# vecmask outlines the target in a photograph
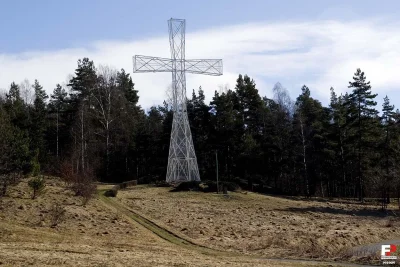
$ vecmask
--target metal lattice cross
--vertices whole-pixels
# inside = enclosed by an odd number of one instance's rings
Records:
[[[172,18],[168,21],[169,27],[169,37],[171,52],[171,58],[165,58],[137,55],[133,57],[134,73],[157,72],[172,72],[173,121],[170,143],[166,181],[169,183],[177,183],[187,181],[200,181],[200,177],[188,119],[186,104],[187,97],[186,94],[186,80],[185,73],[202,74],[216,76],[222,75],[222,59],[199,59],[185,60],[185,20]]]

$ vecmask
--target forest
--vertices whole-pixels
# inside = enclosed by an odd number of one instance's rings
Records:
[[[219,181],[238,185],[249,190],[286,195],[294,195],[364,199],[368,197],[381,198],[387,202],[400,195],[399,165],[400,153],[400,113],[390,102],[389,97],[385,96],[382,107],[377,107],[378,94],[374,94],[365,73],[358,69],[353,74],[349,73],[348,93],[338,95],[332,87],[329,106],[323,106],[319,100],[313,98],[309,88],[305,85],[299,88],[299,94],[295,99],[291,99],[286,89],[279,83],[275,84],[271,98],[260,95],[254,80],[247,75],[238,75],[234,89],[216,90],[210,103],[206,103],[204,92],[201,87],[193,91],[187,101],[187,110],[202,181],[216,181],[217,157]],[[71,172],[80,177],[89,177],[98,181],[116,183],[137,179],[141,184],[165,180],[169,145],[173,114],[170,101],[166,101],[145,111],[138,103],[140,95],[129,73],[103,66],[95,67],[94,62],[87,58],[79,59],[73,75],[66,86],[56,85],[50,96],[37,80],[31,85],[27,82],[19,84],[11,81],[10,87],[0,97],[0,195],[5,193],[7,186],[23,176],[41,174],[61,176],[66,172]]]

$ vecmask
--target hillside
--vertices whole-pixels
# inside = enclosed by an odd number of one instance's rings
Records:
[[[8,195],[0,200],[0,261],[2,266],[198,266],[220,266],[228,264],[232,266],[329,266],[318,262],[288,261],[278,261],[265,259],[272,257],[296,257],[305,252],[297,249],[301,242],[307,245],[304,250],[311,246],[306,240],[329,243],[339,247],[344,238],[350,238],[349,244],[360,244],[379,240],[390,232],[392,237],[400,235],[394,227],[381,227],[388,220],[369,216],[350,215],[326,213],[317,210],[329,204],[314,202],[308,204],[304,201],[283,199],[252,194],[232,193],[227,199],[219,195],[194,192],[171,193],[167,188],[160,188],[141,186],[119,192],[117,198],[108,199],[118,206],[112,206],[101,197],[96,197],[83,206],[81,199],[74,196],[64,183],[55,178],[47,178],[46,183],[46,191],[35,200],[31,200],[31,193],[26,180],[15,186],[9,188]],[[196,244],[205,246],[212,249],[204,249],[196,245],[177,245],[159,236],[133,219],[129,214],[129,210],[142,215],[160,226]],[[54,225],[55,219],[65,210],[64,216],[59,218],[58,224]],[[334,209],[341,207],[346,208],[345,204],[332,204]],[[328,232],[327,238],[322,238],[322,231]],[[289,210],[295,206],[300,210]],[[370,234],[364,235],[368,228]]]

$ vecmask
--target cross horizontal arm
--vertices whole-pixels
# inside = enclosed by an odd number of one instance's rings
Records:
[[[172,59],[156,57],[145,56],[139,55],[135,55],[133,58],[133,72],[135,73],[156,72],[172,72]]]
[[[168,58],[153,57],[147,56],[137,55],[133,57],[134,74],[135,73],[158,72],[173,72],[173,60]],[[202,74],[214,76],[218,76],[222,75],[223,70],[222,61],[221,59],[193,59],[189,60],[185,60],[185,70],[187,73],[198,74]]]
[[[185,60],[185,68],[186,72],[196,74],[202,74],[214,76],[218,76],[222,75],[223,69],[222,63],[222,59],[193,59],[189,60]]]

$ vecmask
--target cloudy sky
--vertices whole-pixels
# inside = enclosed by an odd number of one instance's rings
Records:
[[[293,99],[297,97],[303,84],[309,86],[313,96],[328,104],[330,86],[334,87],[338,93],[345,92],[349,81],[357,68],[361,68],[371,82],[374,92],[378,94],[379,110],[383,97],[387,94],[396,106],[400,107],[400,79],[398,67],[400,60],[400,22],[399,17],[400,1],[383,0],[379,1],[340,1],[314,1],[310,0],[296,1],[253,1],[219,0],[187,1],[142,1],[116,0],[111,1],[93,0],[46,1],[0,0],[1,5],[0,28],[0,89],[7,89],[12,81],[19,83],[26,79],[32,82],[37,78],[50,94],[57,83],[65,83],[76,67],[78,58],[89,57],[97,65],[102,64],[132,72],[132,56],[136,54],[166,57],[170,57],[167,21],[170,17],[186,19],[186,58],[223,58],[224,75],[219,77],[196,75],[187,75],[187,91],[202,86],[209,101],[220,86],[234,87],[238,73],[247,74],[254,79],[261,94],[270,97],[273,85],[278,81],[289,90]],[[172,81],[169,73],[132,74],[140,96],[140,104],[144,107],[161,104],[165,97],[165,90]]]

